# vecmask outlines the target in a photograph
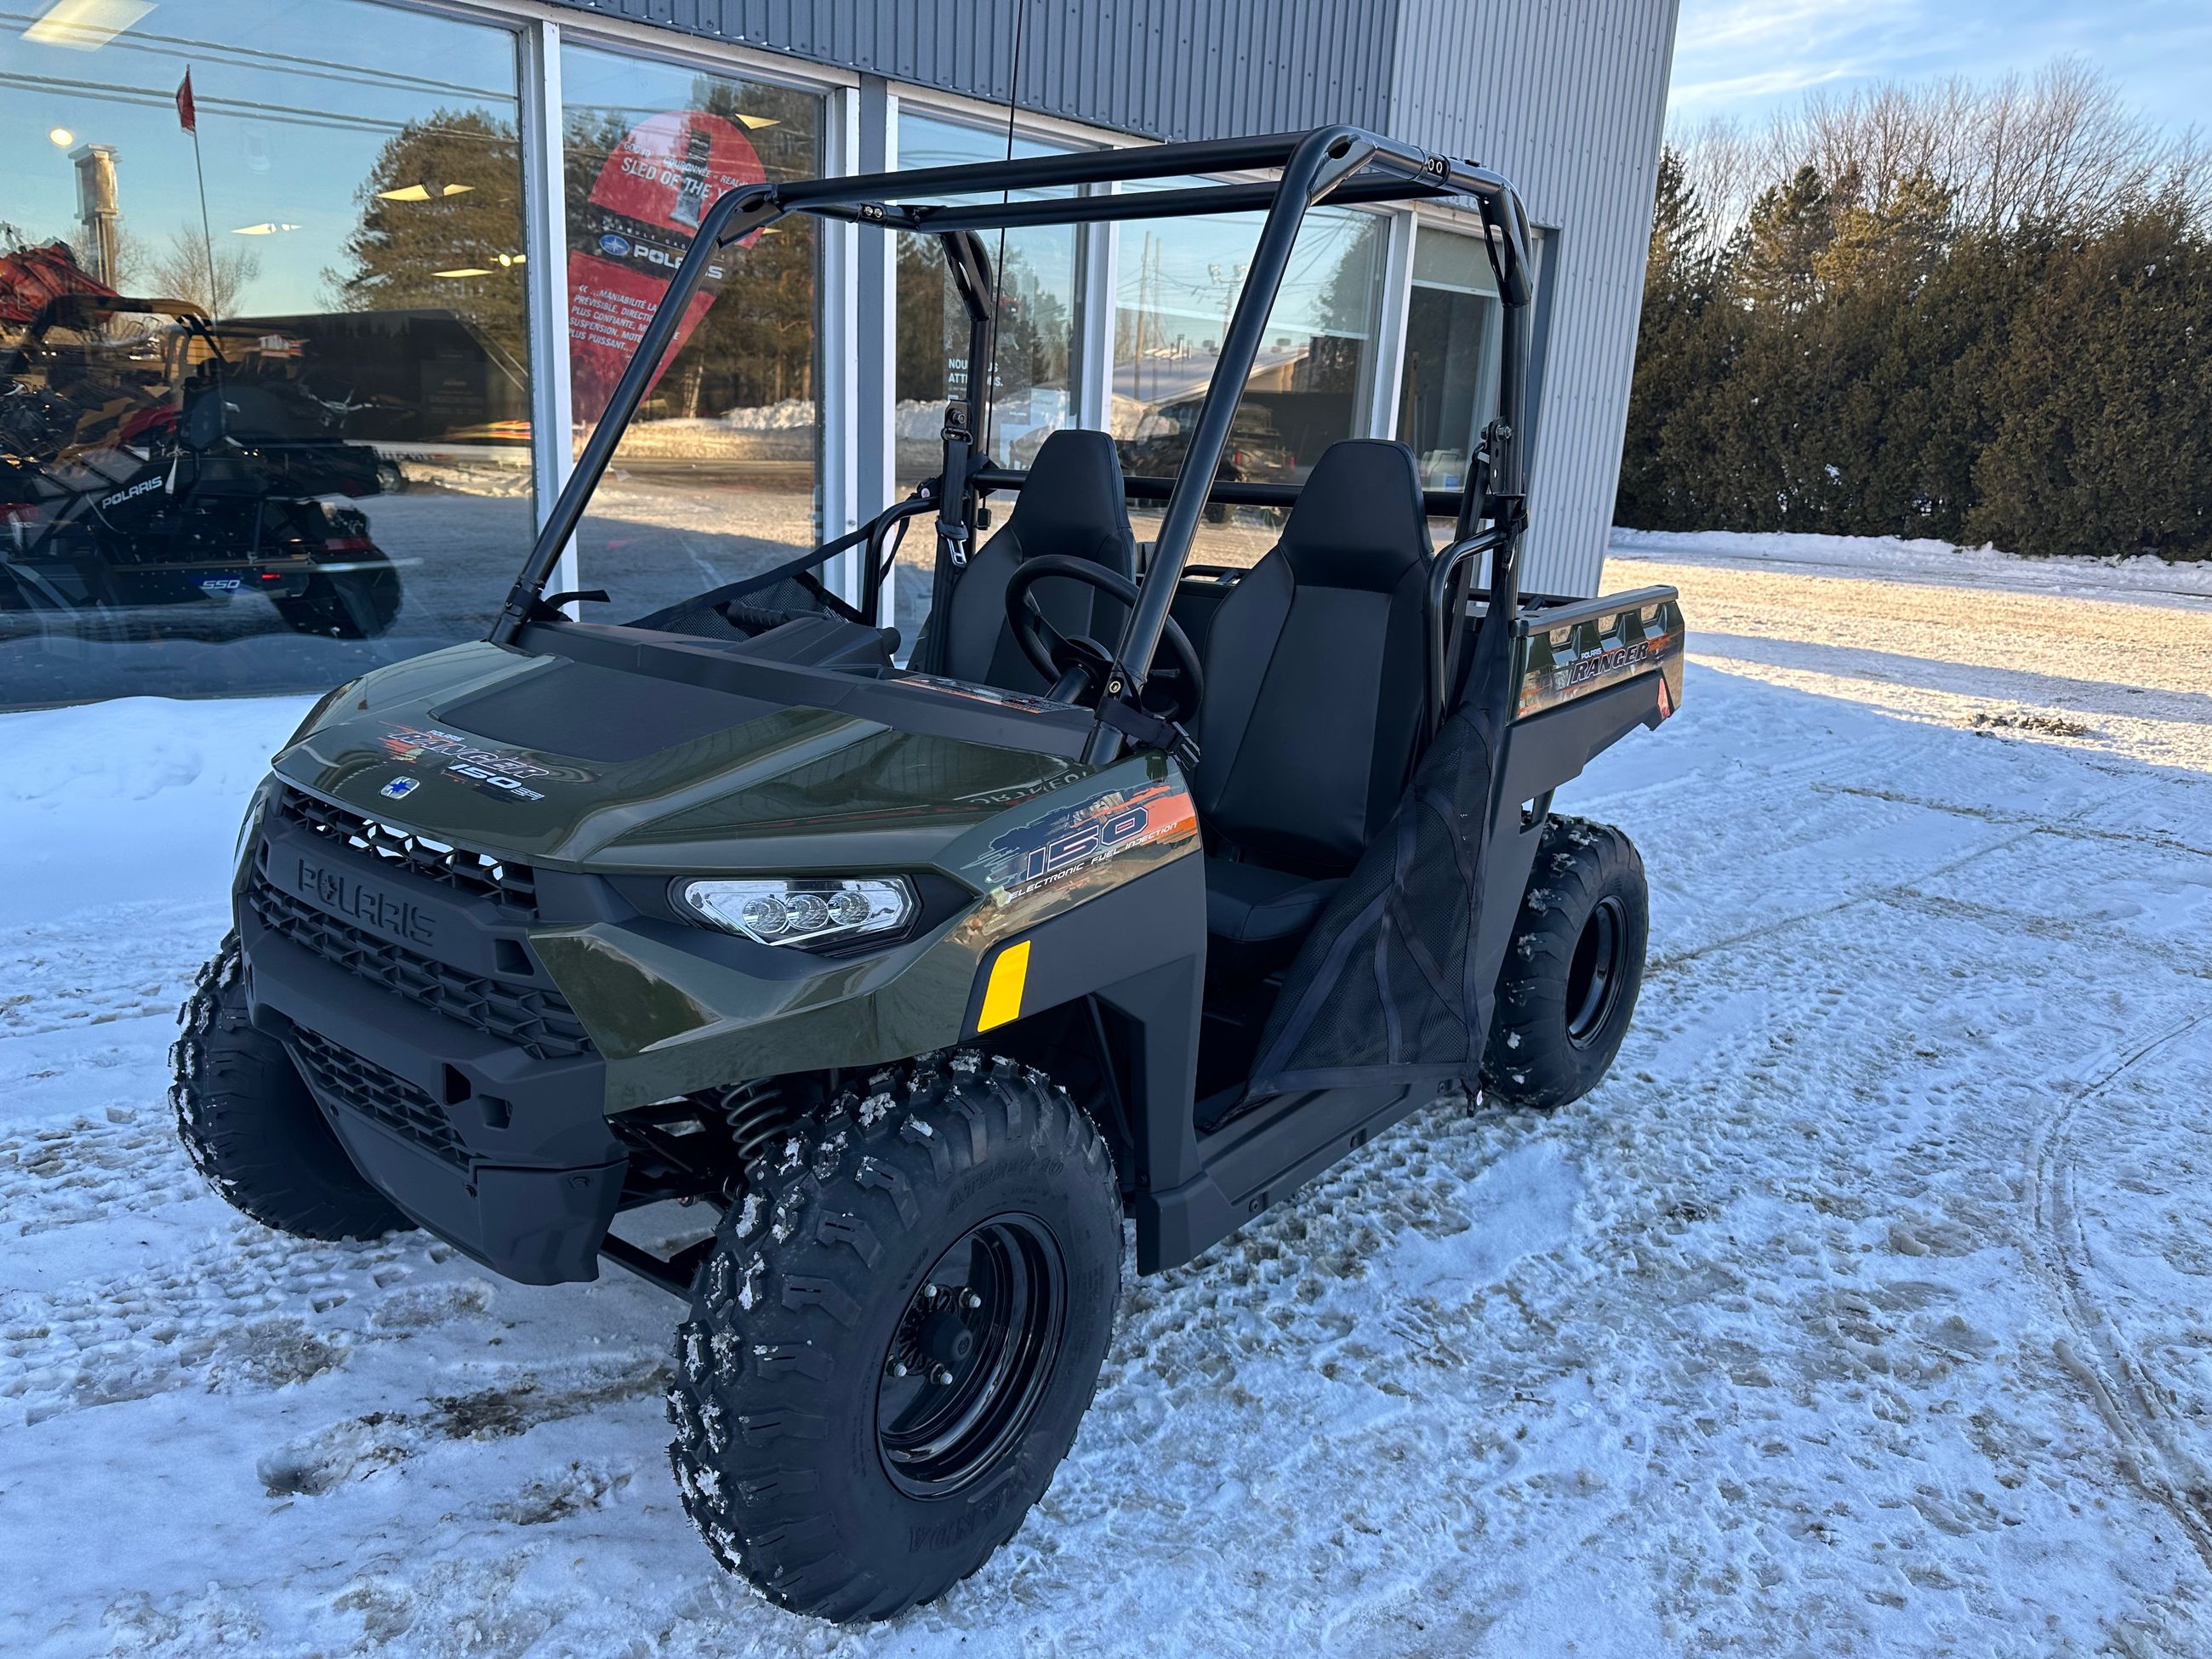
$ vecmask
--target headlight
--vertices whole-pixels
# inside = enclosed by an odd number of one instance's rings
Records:
[[[680,908],[715,927],[773,945],[793,945],[819,949],[904,929],[918,906],[912,885],[902,877],[875,878],[680,878],[671,885],[672,898]]]

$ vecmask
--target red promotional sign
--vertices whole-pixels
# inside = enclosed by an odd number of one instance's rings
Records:
[[[700,111],[656,114],[633,128],[606,158],[589,197],[587,211],[571,221],[568,264],[573,413],[586,425],[598,420],[709,206],[727,190],[765,181],[764,168],[744,130],[726,118]],[[726,270],[718,264],[685,309],[654,380],[681,349],[713,303]]]

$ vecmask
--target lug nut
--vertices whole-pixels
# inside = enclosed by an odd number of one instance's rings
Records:
[[[953,1374],[949,1368],[939,1365],[932,1370],[930,1380],[939,1386],[949,1385],[953,1380]]]
[[[961,1299],[963,1306],[970,1310],[979,1309],[982,1304],[982,1300],[979,1294],[971,1289],[964,1292]]]
[[[927,1283],[922,1288],[922,1295],[926,1300],[935,1300],[939,1294],[939,1288],[934,1283]]]
[[[889,1369],[890,1375],[896,1377],[904,1377],[909,1370],[904,1362],[894,1359],[890,1364]]]

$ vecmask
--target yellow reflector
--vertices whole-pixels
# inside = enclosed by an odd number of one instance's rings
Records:
[[[1012,1021],[1019,1017],[1031,942],[1024,939],[1005,949],[994,963],[976,1028],[979,1032]]]

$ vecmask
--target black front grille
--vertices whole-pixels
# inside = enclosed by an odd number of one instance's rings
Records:
[[[533,919],[538,912],[534,870],[529,866],[489,854],[448,845],[417,833],[382,823],[285,785],[276,805],[279,818],[322,837],[477,897],[490,898],[504,911]]]
[[[573,1010],[557,991],[471,973],[387,942],[285,893],[257,872],[248,886],[247,902],[261,925],[327,962],[445,1016],[515,1044],[538,1059],[571,1056],[591,1052],[592,1045]]]
[[[470,1160],[443,1105],[410,1082],[303,1026],[295,1028],[290,1046],[313,1090],[331,1105],[373,1119],[453,1165],[465,1170]]]

